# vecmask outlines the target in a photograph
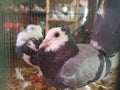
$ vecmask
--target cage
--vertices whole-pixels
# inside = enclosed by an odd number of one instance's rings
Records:
[[[23,58],[18,58],[16,52],[15,48],[16,40],[18,33],[20,32],[30,24],[40,25],[42,27],[44,36],[50,28],[55,27],[67,26],[72,29],[70,31],[76,40],[77,43],[82,43],[80,42],[89,43],[90,41],[90,36],[92,31],[96,7],[97,0],[94,0],[94,4],[92,0],[1,0],[0,5],[0,52],[1,50],[0,59],[0,86],[1,90],[56,90],[55,88],[50,86],[42,79],[42,81],[40,82],[34,80],[36,79],[31,77],[34,76],[37,71],[35,68],[31,67],[25,63],[22,59]],[[18,80],[16,77],[16,73],[15,69],[16,67],[20,67],[21,69],[19,70],[23,73],[24,80]],[[84,17],[85,21],[83,22],[79,22],[83,20],[83,16],[81,19],[80,16],[85,13]],[[32,78],[33,83],[28,83],[25,81],[29,81],[30,78]],[[83,12],[80,8],[82,4],[85,9]],[[91,87],[95,87],[93,84]],[[102,90],[107,90],[103,88]],[[99,90],[101,89],[97,89],[95,90]],[[108,85],[104,86],[107,87],[107,86]]]

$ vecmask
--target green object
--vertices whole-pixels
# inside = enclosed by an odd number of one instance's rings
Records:
[[[10,64],[11,56],[10,58],[11,54],[12,54],[10,48],[11,50],[11,40],[10,42],[11,38],[10,39],[11,36],[8,30],[6,30],[2,27],[3,25],[2,26],[3,22],[1,22],[5,20],[2,18],[0,22],[0,90],[7,90],[6,87],[7,87],[7,83],[9,78],[8,77],[8,73],[10,68]]]

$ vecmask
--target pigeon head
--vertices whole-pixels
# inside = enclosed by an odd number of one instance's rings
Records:
[[[43,38],[42,31],[43,33],[43,31],[40,25],[33,25],[31,24],[27,26],[26,29],[27,33],[25,34],[29,34],[30,38],[37,38],[35,39]]]
[[[17,36],[16,45],[18,47],[23,46],[29,39],[34,38],[37,40],[39,40],[43,38],[42,32],[42,28],[38,25],[28,25],[26,29],[18,34]]]
[[[53,51],[58,51],[61,46],[65,45],[65,43],[69,41],[69,38],[70,34],[68,30],[70,29],[62,27],[56,27],[58,28],[53,28],[49,30],[45,38],[42,43],[41,45],[40,43],[39,49],[44,47],[46,52]]]

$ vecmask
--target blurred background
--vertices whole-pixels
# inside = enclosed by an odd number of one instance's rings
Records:
[[[17,35],[18,33],[27,27],[27,25],[32,24],[39,25],[42,27],[43,33],[44,36],[50,28],[58,26],[59,27],[64,26],[68,26],[70,29],[71,34],[72,34],[76,41],[76,43],[88,43],[90,42],[91,36],[94,20],[95,13],[98,7],[102,10],[103,7],[103,3],[99,4],[99,0],[4,0],[0,0],[0,86],[1,90],[56,90],[55,88],[48,85],[43,81],[42,82],[38,82],[34,81],[26,86],[22,85],[25,81],[21,80],[17,80],[15,76],[15,67],[19,66],[23,69],[21,71],[26,81],[28,81],[27,78],[32,77],[30,76],[34,74],[33,71],[37,71],[35,69],[25,64],[23,60],[18,60],[15,50],[15,46]],[[116,75],[114,75],[117,71],[110,72],[113,74],[113,75],[102,81],[101,81],[97,83],[94,83],[90,86],[96,90],[115,90],[112,88],[114,88],[116,84],[115,80],[114,80]],[[101,2],[104,2],[104,0],[100,0]]]

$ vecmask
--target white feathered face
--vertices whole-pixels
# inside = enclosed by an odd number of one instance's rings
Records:
[[[57,51],[63,44],[64,46],[66,41],[67,43],[68,39],[68,37],[65,33],[67,32],[61,30],[61,27],[56,27],[58,28],[53,28],[49,30],[45,38],[42,43],[41,45],[40,43],[39,49],[43,47],[45,47],[45,51],[47,52],[52,51]]]
[[[32,38],[34,38],[38,40],[42,38],[43,38],[42,32],[42,28],[38,25],[28,25],[25,31],[23,31],[18,34],[16,42],[16,46],[21,46],[26,43],[26,41]]]

